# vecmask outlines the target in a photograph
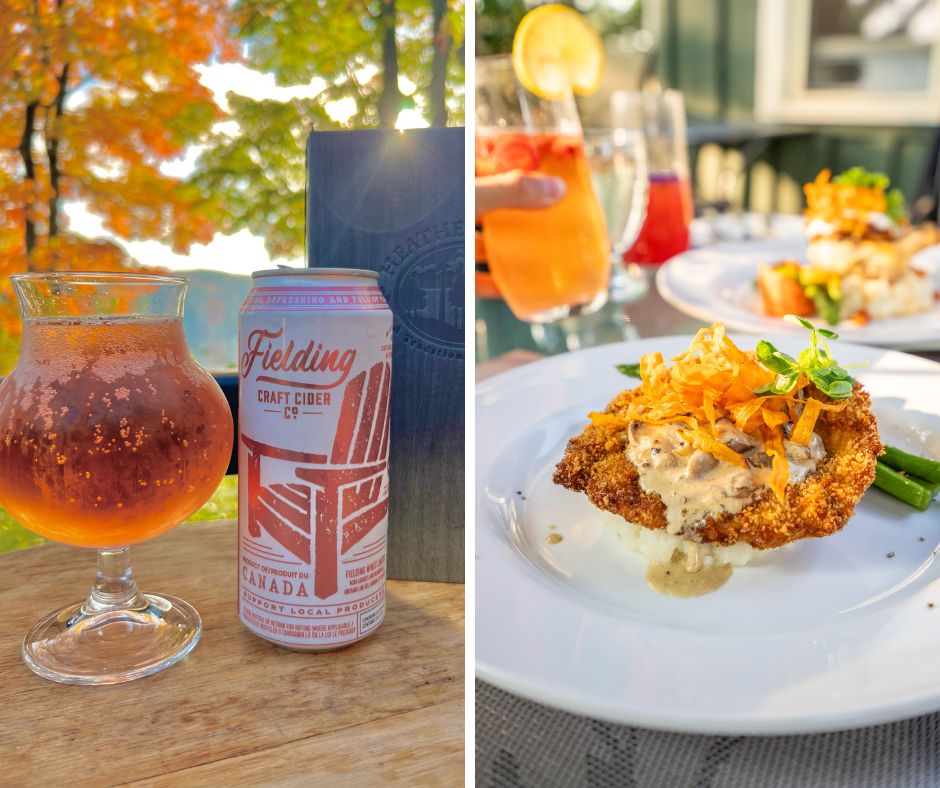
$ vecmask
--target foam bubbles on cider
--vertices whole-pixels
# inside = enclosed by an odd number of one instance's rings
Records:
[[[112,384],[127,376],[140,376],[162,361],[178,363],[185,354],[183,330],[179,318],[133,316],[129,317],[85,316],[81,317],[49,317],[26,320],[24,327],[35,343],[35,351],[47,367],[46,376],[56,380],[67,380],[73,375],[92,376],[106,384]]]

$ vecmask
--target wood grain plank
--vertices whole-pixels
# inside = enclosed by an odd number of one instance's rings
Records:
[[[757,4],[752,0],[662,0],[661,7],[661,46],[656,65],[661,80],[668,86],[684,90],[688,113],[703,119],[752,120],[755,83]],[[836,172],[858,165],[885,172],[911,201],[916,197],[935,130],[931,127],[882,127],[817,125],[813,135],[779,140],[773,144],[774,150],[752,166],[744,196],[745,205],[756,210],[767,210],[767,206],[790,210],[795,207],[792,179],[799,187],[826,166]],[[768,191],[766,172],[769,165],[780,175],[780,184]],[[879,110],[874,104],[871,110],[875,118]]]
[[[657,64],[657,74],[665,87],[680,89],[679,56],[679,36],[680,26],[678,22],[678,0],[665,0],[660,7],[659,21],[663,30],[660,56],[656,58]]]
[[[128,784],[134,788],[158,788],[183,785],[224,785],[228,788],[243,786],[306,786],[312,784],[354,786],[455,786],[461,784],[464,776],[464,738],[462,726],[453,727],[453,720],[463,714],[463,701],[456,701],[400,715],[378,723],[366,724],[236,757]],[[427,731],[437,731],[434,742],[426,740]],[[402,742],[412,742],[404,749]]]
[[[889,170],[890,158],[891,133],[884,129],[860,129],[835,127],[830,131],[838,138],[839,144],[837,161],[833,165],[834,174],[856,166],[861,166],[873,171],[885,172]]]
[[[79,756],[84,778],[98,785],[145,779],[370,723],[377,732],[397,716],[440,705],[453,710],[449,727],[463,731],[463,715],[452,706],[463,698],[463,585],[389,581],[386,621],[375,635],[343,651],[315,654],[290,652],[267,644],[242,627],[236,615],[236,540],[234,523],[191,523],[132,550],[136,577],[143,590],[173,593],[192,603],[204,618],[202,642],[185,661],[160,674],[123,685],[96,687],[61,686],[36,677],[20,662],[19,647],[26,630],[46,612],[84,596],[94,576],[93,553],[56,544],[33,548],[0,557],[0,592],[5,613],[0,619],[0,752],[7,766],[0,773],[0,785],[73,784]],[[400,741],[405,753],[419,741],[431,748],[442,734],[439,720],[421,735]]]

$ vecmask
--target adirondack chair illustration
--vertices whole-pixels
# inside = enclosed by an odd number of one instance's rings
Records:
[[[314,563],[314,595],[323,600],[338,592],[338,574],[342,556],[358,543],[386,516],[388,509],[387,463],[390,420],[388,410],[390,379],[390,363],[379,362],[346,383],[335,436],[329,456],[274,447],[242,435],[241,440],[248,452],[247,474],[248,534],[257,539],[263,529],[285,549],[304,563]],[[266,478],[291,479],[295,481],[265,483]]]

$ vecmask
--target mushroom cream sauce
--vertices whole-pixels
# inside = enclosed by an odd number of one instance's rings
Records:
[[[712,563],[704,561],[702,545],[697,541],[697,526],[709,515],[725,513],[736,514],[751,502],[770,483],[771,459],[762,449],[760,442],[738,429],[727,418],[716,422],[717,439],[744,458],[744,467],[720,460],[707,452],[692,449],[679,433],[686,426],[680,423],[656,426],[634,421],[629,425],[626,456],[638,470],[641,487],[645,492],[659,494],[666,507],[667,533],[685,538],[685,559],[677,551],[670,562],[651,562],[646,577],[649,586],[660,593],[683,597],[698,596],[717,589],[731,577],[730,564]],[[827,454],[819,434],[813,432],[806,446],[783,440],[789,467],[788,483],[797,483],[814,471]]]

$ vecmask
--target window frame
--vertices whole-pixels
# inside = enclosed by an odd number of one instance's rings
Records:
[[[781,123],[892,126],[914,125],[929,126],[940,124],[940,39],[931,45],[927,89],[915,91],[894,91],[815,89],[808,88],[809,53],[812,0],[758,0],[757,15],[757,39],[755,71],[755,117],[762,122]]]

